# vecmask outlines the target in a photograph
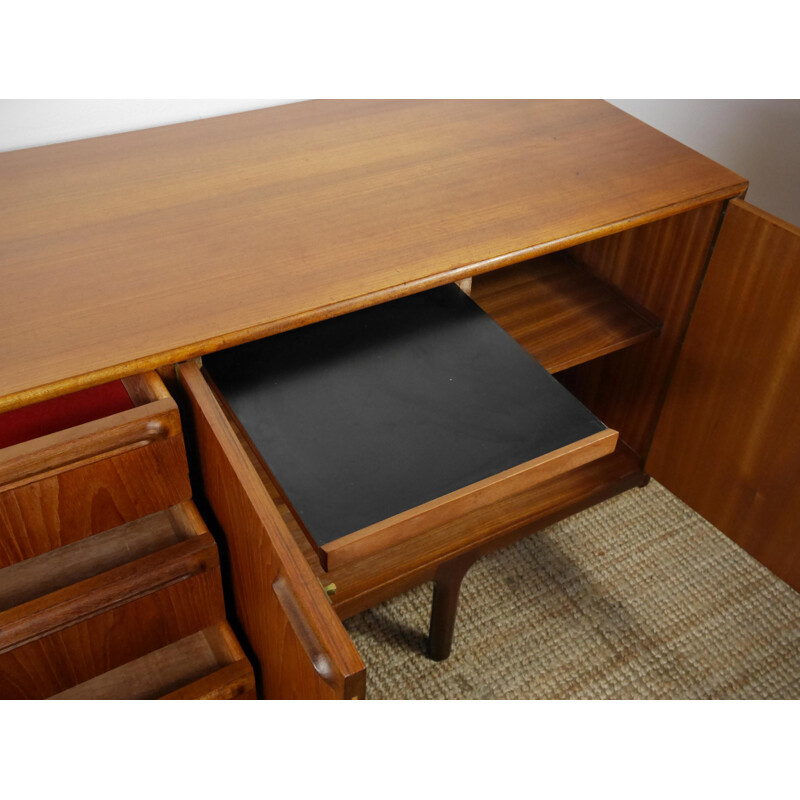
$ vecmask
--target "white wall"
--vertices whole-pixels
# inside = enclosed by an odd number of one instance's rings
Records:
[[[749,179],[751,184],[747,197],[748,201],[800,226],[800,100],[612,100],[615,105]],[[225,114],[293,101],[263,100],[0,100],[0,151],[33,146]]]
[[[169,124],[292,102],[288,100],[263,99],[241,100],[0,100],[0,152]]]
[[[611,100],[618,107],[738,173],[750,181],[746,200],[800,227],[800,100],[735,100]]]

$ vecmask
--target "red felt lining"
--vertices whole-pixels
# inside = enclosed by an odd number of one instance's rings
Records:
[[[6,447],[36,438],[126,410],[131,409],[134,405],[121,381],[116,381],[80,391],[0,414],[0,448]]]

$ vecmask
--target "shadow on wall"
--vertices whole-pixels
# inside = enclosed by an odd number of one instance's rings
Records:
[[[800,114],[800,100],[778,100],[734,99],[730,100],[610,100],[614,105],[712,159],[735,171],[750,181],[747,201],[795,225],[800,226]]]

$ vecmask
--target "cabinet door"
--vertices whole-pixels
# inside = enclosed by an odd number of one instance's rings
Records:
[[[646,467],[649,473],[794,588],[800,591],[800,413],[800,230],[744,202],[734,199],[729,205],[666,400]]]
[[[363,698],[365,693],[365,666],[331,604],[294,541],[251,461],[246,455],[197,364],[191,363],[179,367],[179,374],[187,396],[198,448],[205,494],[224,533],[224,544],[230,563],[235,613],[255,656],[254,663],[265,699],[308,699]]]

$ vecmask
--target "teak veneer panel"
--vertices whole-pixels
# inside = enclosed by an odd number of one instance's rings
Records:
[[[609,284],[598,279],[560,254],[550,254],[536,259],[479,276],[472,281],[471,296],[480,306],[549,371],[554,373],[638,343],[658,333],[661,323],[644,309],[638,308]]]
[[[70,470],[25,485],[13,492],[0,492],[0,563],[6,565],[155,512],[191,496],[183,438],[179,435],[160,440],[151,446],[135,448],[115,458],[96,462],[86,469]]]
[[[797,408],[800,397],[800,230],[742,201],[730,202],[664,408],[647,465],[651,474],[796,590],[800,590],[800,421]]]
[[[184,359],[500,267],[741,193],[747,183],[740,177],[602,101],[312,101],[159,128],[5,153],[0,163],[0,408],[15,406]]]
[[[117,566],[103,573],[89,577],[28,600],[0,612],[0,654],[102,613],[107,609],[129,602],[140,596],[156,591],[160,588],[181,582],[219,567],[217,550],[213,539],[207,531],[190,539]]]
[[[0,570],[0,611],[41,596],[162,549],[192,535],[191,531],[184,530],[179,517],[170,510],[157,513],[92,536],[11,565]]]
[[[51,699],[255,699],[255,690],[253,672],[234,636],[225,622],[194,634],[55,695]]]
[[[81,617],[72,624],[65,618],[63,627],[38,637],[29,625],[23,633],[20,625],[0,642],[0,699],[29,699],[46,698],[226,619],[221,587],[219,567],[204,567],[195,557],[184,572],[184,580],[176,575],[164,582],[151,578],[152,591],[138,596],[122,595],[118,604],[111,603],[103,613]]]
[[[645,460],[666,392],[700,287],[713,241],[719,227],[723,206],[720,202],[569,249],[567,254],[616,286],[627,297],[646,309],[663,323],[659,335],[640,344],[579,365],[560,374],[560,380],[606,425],[619,431],[620,438]]]
[[[192,497],[178,407],[156,374],[150,373],[123,380],[136,407],[11,446],[0,450],[0,568],[167,508]]]
[[[346,699],[365,696],[365,667],[315,577],[269,498],[256,470],[244,452],[196,363],[181,364],[178,373],[188,399],[187,410],[197,443],[205,494],[221,527],[230,564],[233,601],[236,617],[256,658],[253,665],[260,680],[259,693],[266,699]]]
[[[216,671],[160,697],[163,700],[253,700],[258,699],[255,685],[253,669],[249,662],[245,660],[240,660],[223,667]]]

